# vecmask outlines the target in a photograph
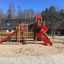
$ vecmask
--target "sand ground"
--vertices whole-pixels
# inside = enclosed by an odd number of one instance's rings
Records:
[[[47,46],[40,44],[32,44],[18,45],[0,45],[0,64],[64,64],[64,44],[58,43],[57,43],[52,46]]]
[[[0,45],[0,64],[64,64],[64,38],[55,37],[55,38],[51,40],[56,43],[53,43],[53,46],[47,46],[40,44],[27,44],[21,45],[23,44],[17,45],[8,45],[10,44],[6,45]]]
[[[51,55],[64,53],[64,44],[60,43],[55,43],[57,44],[53,44],[53,46],[47,46],[40,44],[31,44],[17,45],[0,45],[0,57],[12,57],[25,56],[36,56],[47,55]]]

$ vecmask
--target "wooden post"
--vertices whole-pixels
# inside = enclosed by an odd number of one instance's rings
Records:
[[[35,34],[35,41],[37,41],[37,38]],[[36,21],[37,23],[37,19],[36,17]]]
[[[20,42],[20,27],[19,24],[16,28],[17,32],[16,35],[16,39],[18,45]]]
[[[19,44],[21,39],[20,38],[21,35],[20,32],[20,25],[19,27],[19,36],[18,34],[19,38]]]
[[[18,24],[16,27],[16,32],[17,30],[16,35],[16,41],[17,43],[15,44],[18,44],[18,33],[19,29],[18,28]]]
[[[28,42],[28,24],[26,25],[27,29],[27,44]]]

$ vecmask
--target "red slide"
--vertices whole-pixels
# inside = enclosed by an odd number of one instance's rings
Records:
[[[0,43],[1,43],[7,39],[9,38],[17,32],[15,31],[9,34],[10,35],[4,36],[4,37],[0,39]]]
[[[52,45],[52,43],[49,38],[43,36],[43,34],[45,34],[47,32],[48,28],[46,26],[42,25],[38,28],[41,28],[41,31],[38,33],[36,33],[37,39],[38,37],[41,41],[45,41],[43,42],[48,45]]]

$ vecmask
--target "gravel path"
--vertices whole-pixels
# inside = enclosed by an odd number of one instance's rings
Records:
[[[64,64],[64,54],[56,54],[58,55],[54,55],[44,56],[45,55],[41,56],[27,56],[15,57],[9,57],[11,58],[7,57],[0,57],[0,64]]]

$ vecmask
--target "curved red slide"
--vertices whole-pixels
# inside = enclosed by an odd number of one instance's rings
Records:
[[[38,28],[41,28],[41,31],[38,33],[36,33],[37,39],[38,37],[41,41],[45,41],[43,42],[48,45],[52,45],[52,43],[49,38],[43,36],[43,34],[45,34],[47,32],[48,28],[46,26],[42,25]]]
[[[0,39],[0,43],[2,43],[4,41],[9,38],[17,32],[18,31],[15,31],[9,34],[10,35],[4,36],[4,37]]]

